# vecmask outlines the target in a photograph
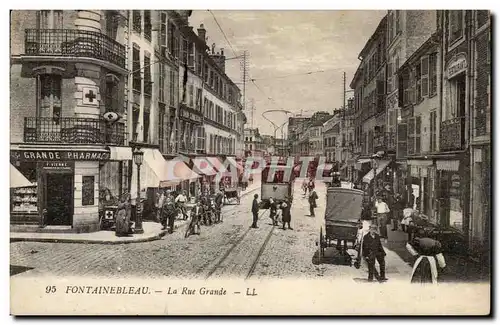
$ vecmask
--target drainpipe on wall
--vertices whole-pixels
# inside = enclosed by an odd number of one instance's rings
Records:
[[[473,148],[470,144],[473,134],[473,121],[475,104],[474,106],[474,90],[475,82],[474,78],[475,58],[474,41],[475,43],[474,26],[474,11],[469,11],[469,19],[466,19],[467,23],[466,27],[468,30],[468,56],[469,62],[467,71],[468,75],[468,111],[466,121],[466,126],[468,131],[468,135],[466,138],[466,159],[469,152],[469,166],[467,174],[469,189],[468,198],[464,198],[464,202],[468,202],[467,211],[466,210],[468,216],[467,243],[469,249],[471,248],[472,240],[472,232],[473,226],[472,209],[474,205],[473,198],[473,187],[471,174],[474,166],[474,155]]]

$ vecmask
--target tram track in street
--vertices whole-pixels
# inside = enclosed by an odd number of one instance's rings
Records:
[[[210,270],[204,279],[208,279],[212,277],[214,273],[221,269],[222,265],[230,256],[233,251],[240,245],[250,232],[253,228],[249,227],[231,246],[225,253]],[[245,277],[247,279],[252,275],[259,260],[259,259],[268,243],[271,236],[275,228],[276,227],[272,226],[266,236],[266,238],[260,248],[250,268]],[[259,214],[258,221],[262,220],[264,215],[270,211],[266,209]]]

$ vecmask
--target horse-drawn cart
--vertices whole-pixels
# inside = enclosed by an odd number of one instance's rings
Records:
[[[338,187],[329,187],[327,190],[327,195],[325,215],[325,230],[323,233],[323,227],[320,227],[319,240],[316,244],[319,248],[319,263],[325,257],[325,251],[327,247],[333,247],[334,242],[337,249],[343,257],[351,258],[347,251],[349,242],[353,243],[351,248],[358,250],[361,247],[360,242],[360,234],[362,227],[360,220],[362,209],[363,191],[355,189],[351,189]],[[358,252],[354,266],[358,267],[360,254]]]

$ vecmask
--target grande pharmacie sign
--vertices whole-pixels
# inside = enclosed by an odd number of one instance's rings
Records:
[[[11,157],[16,160],[25,161],[73,161],[77,160],[82,161],[98,161],[109,160],[110,156],[110,152],[106,152],[72,151],[48,150],[11,150]]]

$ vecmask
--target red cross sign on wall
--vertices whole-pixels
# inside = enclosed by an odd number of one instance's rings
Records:
[[[82,93],[83,91],[83,104],[86,105],[97,106],[99,105],[98,94],[98,89],[95,87],[84,87]]]

